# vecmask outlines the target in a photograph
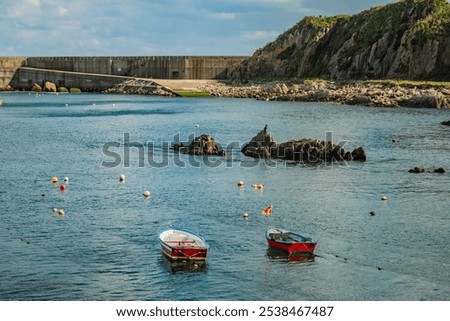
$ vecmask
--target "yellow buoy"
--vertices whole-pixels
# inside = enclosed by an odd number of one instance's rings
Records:
[[[383,196],[382,195],[381,200],[386,201],[384,200],[388,200],[388,197],[387,196]]]
[[[58,182],[58,178],[55,176],[53,176],[52,179],[52,183],[57,183]]]
[[[64,210],[60,209],[59,211],[58,209],[58,214],[62,216],[65,214]]]
[[[262,190],[264,189],[264,185],[263,184],[259,184],[258,186],[257,184],[257,189]]]
[[[243,187],[244,186],[244,182],[242,181],[238,181],[237,185],[240,187]]]
[[[143,193],[144,197],[150,197],[150,195],[151,195],[149,191],[146,191]]]
[[[244,214],[243,212],[243,217],[244,219],[248,219],[249,215],[246,211]]]

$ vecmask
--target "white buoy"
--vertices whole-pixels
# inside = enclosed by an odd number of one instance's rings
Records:
[[[244,214],[243,212],[243,217],[244,219],[248,219],[249,215],[246,211]]]
[[[143,193],[144,197],[150,197],[150,195],[151,195],[149,191],[146,191]]]
[[[240,187],[243,187],[244,186],[244,182],[241,180],[242,181],[238,181],[237,185]]]
[[[198,124],[196,124],[195,127],[198,128],[201,126]]]
[[[68,182],[69,180],[70,179],[66,176],[65,178],[64,176],[64,182]]]
[[[52,210],[54,213],[58,212],[58,209],[57,208],[53,208]]]
[[[256,189],[258,185],[254,184],[252,184],[251,187],[255,189]]]
[[[385,201],[389,199],[388,198],[387,196],[383,196],[382,195],[381,200]]]
[[[123,174],[121,174],[119,178],[119,179],[121,182],[125,181],[125,175]]]
[[[68,107],[70,105],[66,103],[65,106]]]

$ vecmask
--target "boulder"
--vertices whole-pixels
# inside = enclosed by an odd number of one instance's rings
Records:
[[[242,148],[241,151],[244,155],[256,158],[271,158],[271,149],[276,146],[276,144],[273,138],[267,131],[267,124],[264,129],[251,139],[249,143],[245,144]]]
[[[415,168],[411,168],[409,171],[409,173],[424,173],[425,171],[425,169],[421,167],[413,167]]]
[[[58,90],[58,92],[63,93],[67,93],[70,91],[65,87],[59,87]]]
[[[450,119],[449,121],[445,121],[441,123],[443,125],[450,126]]]
[[[441,167],[438,168],[433,171],[436,173],[441,173],[441,174],[445,173],[445,169]]]
[[[412,96],[411,98],[404,100],[399,101],[399,105],[404,107],[423,108],[441,108],[445,107],[445,100],[441,95],[435,94],[422,94],[424,95],[420,95]]]
[[[40,92],[42,91],[42,88],[39,84],[35,83],[34,84],[31,89],[31,91]]]
[[[359,147],[352,151],[351,156],[352,154],[352,160],[361,161],[366,161],[367,159],[367,157],[365,151],[362,147]]]
[[[189,145],[183,145],[183,143],[178,143],[173,145],[173,149],[182,153],[196,155],[208,155],[225,156],[225,152],[214,139],[213,137],[208,134],[202,134],[201,136],[195,137]]]
[[[46,92],[55,92],[55,93],[57,92],[57,88],[55,84],[53,82],[47,81],[46,81],[44,85],[43,91],[44,90]]]
[[[372,102],[370,98],[366,96],[355,96],[349,100],[345,101],[345,104],[350,105],[357,105],[366,106],[371,104]]]

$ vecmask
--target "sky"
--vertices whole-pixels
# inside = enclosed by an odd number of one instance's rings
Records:
[[[396,2],[395,0],[222,0],[73,0],[0,0],[0,56],[167,56],[204,55],[249,56],[295,24],[306,16],[314,15],[331,16],[339,14],[353,14],[380,5]]]

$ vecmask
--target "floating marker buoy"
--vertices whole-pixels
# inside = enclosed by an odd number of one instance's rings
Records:
[[[58,213],[61,217],[62,216],[65,214],[64,210],[60,209],[59,211],[58,209]]]
[[[54,213],[58,212],[58,209],[57,208],[53,208],[52,210]]]
[[[258,185],[254,184],[252,184],[251,187],[256,189]]]
[[[61,184],[59,188],[60,188],[61,191],[65,191],[66,190],[66,186],[63,184]]]
[[[198,128],[201,126],[198,124],[196,124],[195,127]]]
[[[121,182],[125,181],[125,175],[123,174],[121,174],[119,178],[119,179]]]
[[[383,196],[382,195],[381,200],[385,201],[389,199],[388,198],[387,196]]]
[[[244,182],[242,181],[238,181],[237,185],[240,187],[243,187],[244,186]]]
[[[144,197],[150,197],[150,195],[151,195],[149,191],[146,191],[143,193]]]
[[[69,181],[69,178],[68,177],[64,177],[64,181],[67,182]]]
[[[248,219],[249,215],[246,211],[244,214],[243,212],[243,217],[244,219]]]
[[[371,211],[370,214],[372,216],[376,215],[375,214],[375,211]]]
[[[258,186],[257,184],[257,189],[259,190],[263,190],[264,189],[264,185],[263,184],[259,184]]]
[[[64,105],[67,107],[70,105],[66,104]]]
[[[52,179],[52,183],[57,183],[58,182],[58,178],[55,176],[53,176]]]

